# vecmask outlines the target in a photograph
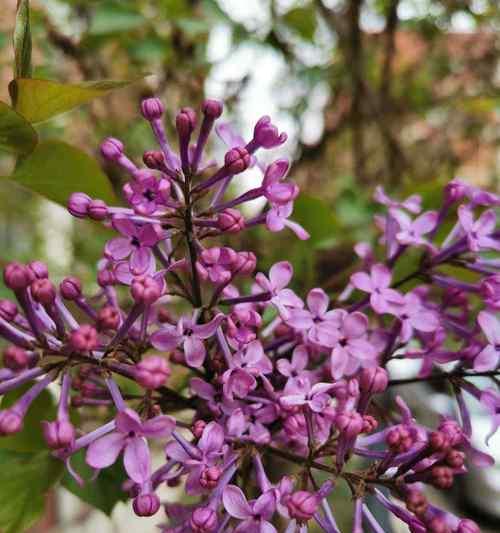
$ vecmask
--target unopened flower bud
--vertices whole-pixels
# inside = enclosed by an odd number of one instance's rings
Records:
[[[67,277],[61,282],[59,287],[61,295],[67,300],[75,300],[82,296],[82,287],[81,283],[79,279],[75,277]]]
[[[28,353],[23,349],[19,347],[14,345],[10,345],[4,350],[3,357],[3,363],[5,367],[11,370],[16,371],[24,370],[28,367],[30,360]]]
[[[241,275],[247,275],[251,274],[255,270],[257,262],[256,256],[253,252],[243,251],[238,253],[238,259],[236,268]]]
[[[423,493],[417,490],[410,490],[406,496],[405,501],[407,509],[412,512],[418,516],[424,515],[428,507],[428,503],[426,498]]]
[[[115,138],[110,137],[104,140],[101,146],[100,150],[102,155],[107,159],[113,161],[117,161],[123,154],[124,147],[122,142]]]
[[[133,501],[133,507],[134,513],[138,516],[143,517],[147,517],[152,516],[156,514],[160,507],[160,501],[158,497],[155,493],[150,493],[148,494],[141,494],[135,497]]]
[[[73,216],[79,218],[84,218],[88,216],[88,207],[92,200],[86,193],[77,192],[70,195],[67,206],[69,213]]]
[[[105,202],[99,199],[96,199],[91,201],[88,207],[88,216],[94,220],[100,221],[103,220],[107,217],[109,212],[107,206]]]
[[[222,473],[222,470],[217,466],[213,466],[204,469],[200,475],[199,481],[201,486],[206,489],[213,489],[216,487]]]
[[[203,432],[207,424],[204,420],[199,419],[194,422],[192,426],[191,431],[195,437],[195,438],[200,439],[203,434]]]
[[[29,262],[28,266],[35,278],[40,279],[48,278],[49,272],[46,264],[40,261],[36,261]]]
[[[441,423],[438,429],[445,434],[449,441],[451,446],[456,446],[462,443],[463,439],[463,434],[462,430],[460,426],[456,421],[452,420],[446,420]]]
[[[378,426],[378,422],[373,416],[369,415],[364,415],[363,418],[363,433],[370,433],[374,431]]]
[[[16,262],[12,262],[7,265],[4,269],[4,273],[3,273],[5,285],[10,289],[14,291],[22,290],[28,287],[33,280],[34,276],[30,269],[26,266],[22,264]]]
[[[146,120],[151,121],[157,120],[161,118],[165,110],[163,104],[159,98],[148,98],[142,101],[141,106],[141,112],[143,116]]]
[[[143,276],[134,279],[131,286],[131,293],[136,303],[141,303],[147,305],[154,303],[161,295],[161,288],[158,282],[150,276]]]
[[[282,145],[287,139],[287,134],[283,132],[280,134],[276,126],[273,125],[269,116],[263,116],[257,123],[254,129],[254,141],[256,145],[267,149]]]
[[[414,439],[410,428],[405,426],[401,424],[390,429],[386,436],[386,441],[388,445],[392,452],[397,453],[404,453],[410,450],[410,449],[414,443]]]
[[[456,530],[456,533],[481,533],[480,530],[479,526],[473,521],[469,519],[463,519],[462,521],[461,519]]]
[[[70,345],[75,351],[82,352],[92,351],[97,347],[98,343],[98,337],[96,329],[92,326],[85,323],[76,330],[72,331],[70,337],[69,341]]]
[[[53,303],[56,297],[56,289],[52,282],[48,279],[44,278],[45,279],[35,279],[30,287],[32,296],[34,300],[44,305],[49,305]]]
[[[318,509],[320,503],[318,497],[313,493],[306,491],[298,491],[294,493],[287,499],[286,504],[290,517],[302,522],[310,520],[314,515]]]
[[[216,528],[218,523],[217,518],[216,512],[209,507],[199,507],[194,510],[190,520],[190,524],[191,528],[194,533],[209,533],[213,532]]]
[[[251,158],[246,149],[242,147],[235,147],[228,151],[225,156],[225,164],[230,174],[237,174],[242,172],[248,168],[251,162]]]
[[[429,434],[428,445],[432,452],[442,452],[448,450],[450,447],[450,443],[449,439],[446,434],[440,431],[436,431]]]
[[[245,220],[242,214],[236,209],[228,208],[218,214],[217,219],[217,225],[219,229],[223,232],[236,233],[244,229],[245,224]]]
[[[164,164],[165,157],[162,151],[146,151],[143,155],[143,162],[148,168],[157,170],[163,168]]]
[[[431,470],[430,481],[433,486],[440,489],[449,489],[453,485],[454,477],[453,471],[450,467],[444,466],[434,466]]]
[[[166,380],[170,377],[171,371],[167,361],[163,357],[157,356],[151,356],[144,359],[134,366],[134,375],[137,382],[145,388],[150,389],[156,389],[165,384]]]
[[[117,308],[110,306],[106,306],[99,310],[97,317],[97,326],[99,330],[104,331],[113,330],[117,330],[120,323],[120,314]]]
[[[196,127],[197,119],[196,114],[194,110],[188,107],[187,107],[180,110],[176,117],[176,126],[178,133],[180,137],[185,138],[189,137],[193,131]]]
[[[104,287],[112,285],[116,282],[116,279],[114,274],[111,270],[107,269],[101,269],[100,271],[99,269],[97,276],[97,280],[98,284],[102,287]]]
[[[202,105],[202,111],[204,115],[213,119],[214,120],[218,118],[222,115],[223,109],[223,105],[220,101],[212,99],[206,99]]]
[[[451,467],[456,469],[460,468],[464,465],[465,459],[465,454],[460,451],[452,449],[448,453],[445,458],[446,464]]]
[[[23,417],[12,409],[6,409],[0,412],[0,436],[4,436],[11,435],[17,433],[21,431],[23,427]]]
[[[377,394],[385,391],[388,385],[388,374],[386,370],[380,367],[363,368],[359,375],[359,386],[362,391],[372,394]]]
[[[54,449],[71,448],[75,440],[76,434],[74,426],[67,420],[57,420],[59,421],[47,422],[42,422],[42,426],[44,438],[50,448]]]
[[[439,516],[436,516],[430,520],[426,525],[427,525],[426,533],[451,533],[451,531],[447,524],[443,518]]]
[[[364,423],[363,417],[356,411],[346,412],[341,413],[336,416],[335,420],[335,424],[337,428],[341,433],[341,434],[347,438],[352,438],[357,436],[363,431]]]
[[[11,322],[15,318],[18,313],[17,307],[12,301],[4,299],[0,299],[0,317],[9,322]]]

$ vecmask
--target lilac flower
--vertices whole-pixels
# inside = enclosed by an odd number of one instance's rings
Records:
[[[496,225],[496,216],[494,210],[488,210],[482,213],[480,217],[474,222],[473,213],[470,207],[463,205],[458,208],[458,215],[461,226],[466,235],[469,248],[472,252],[477,252],[490,249],[500,251],[500,240],[493,238],[492,235]]]
[[[272,490],[265,493],[255,500],[248,501],[240,488],[234,485],[229,485],[224,489],[223,496],[223,503],[226,510],[231,516],[242,521],[233,532],[236,533],[243,533],[251,531],[255,531],[261,533],[277,533],[275,527],[269,522],[276,509],[276,495]]]
[[[303,308],[303,303],[292,290],[286,288],[290,282],[293,275],[293,268],[291,264],[286,261],[275,263],[270,269],[268,278],[262,273],[258,273],[255,278],[256,282],[262,289],[271,293],[272,297],[270,301],[277,309],[284,320],[290,316],[290,308]]]
[[[414,292],[404,295],[404,305],[397,310],[397,314],[401,322],[401,328],[400,337],[402,342],[408,342],[413,335],[414,330],[426,333],[430,333],[436,331],[439,327],[440,323],[438,314],[432,310],[428,310],[423,306],[420,297]]]
[[[177,326],[165,325],[159,330],[151,336],[151,343],[156,349],[164,351],[171,351],[182,344],[187,364],[192,367],[197,368],[203,364],[206,356],[206,349],[203,340],[207,339],[213,336],[217,328],[224,319],[224,314],[218,314],[212,320],[205,324],[195,324],[193,318],[183,317],[179,320]]]
[[[124,452],[124,463],[125,469],[130,478],[137,483],[142,484],[149,479],[151,472],[150,455],[146,438],[166,438],[170,436],[175,426],[175,420],[168,416],[162,415],[143,422],[135,411],[127,408],[116,415],[116,430],[90,444],[87,451],[86,460],[89,465],[97,469],[102,469],[111,465],[115,462],[122,451]]]
[[[299,224],[290,220],[288,220],[293,211],[293,203],[290,202],[282,205],[278,204],[273,204],[267,213],[266,220],[266,225],[270,232],[278,232],[287,227],[293,231],[300,240],[308,240],[310,237],[309,233]]]
[[[392,276],[390,270],[382,264],[379,263],[372,266],[370,270],[370,275],[364,272],[357,272],[351,276],[351,283],[358,289],[370,294],[370,303],[373,309],[378,313],[390,313],[394,314],[395,306],[404,305],[404,300],[401,294],[395,290],[390,288]]]
[[[267,167],[262,184],[262,187],[264,195],[272,205],[285,205],[290,203],[298,196],[299,190],[297,185],[292,182],[286,182],[284,181],[289,168],[289,162],[286,160],[278,160]]]
[[[124,188],[124,192],[129,203],[138,214],[145,215],[150,215],[156,212],[158,208],[163,208],[167,206],[172,206],[170,195],[171,184],[166,178],[157,179],[150,171],[140,171],[135,174],[135,179],[126,184]]]
[[[276,363],[276,368],[280,374],[292,380],[299,377],[309,377],[309,372],[305,370],[308,364],[309,358],[307,347],[303,345],[299,345],[294,349],[291,360],[285,359],[279,359]]]
[[[392,208],[403,208],[417,215],[421,210],[421,204],[422,198],[418,195],[412,195],[402,202],[399,202],[389,197],[385,192],[383,186],[377,186],[373,196],[375,201],[385,206]]]
[[[326,393],[333,388],[333,384],[329,383],[317,383],[311,386],[307,379],[302,379],[300,385],[297,382],[290,387],[286,387],[295,392],[281,397],[280,402],[283,405],[287,407],[298,405],[302,406],[304,405],[308,406],[311,411],[320,413],[326,409],[331,401],[331,397]]]
[[[486,311],[481,311],[478,315],[477,320],[488,341],[487,346],[483,348],[481,352],[474,358],[474,369],[477,371],[482,371],[491,370],[497,367],[500,360],[500,321],[492,314]]]
[[[497,431],[500,426],[500,394],[496,389],[488,388],[482,392],[480,396],[480,400],[481,404],[485,406],[492,415],[492,425],[491,429],[486,438],[487,445],[491,438]]]
[[[158,241],[158,236],[154,228],[151,224],[146,224],[141,227],[136,226],[130,219],[120,216],[115,216],[112,221],[113,227],[123,236],[112,239],[105,245],[105,255],[115,261],[120,261],[130,256],[129,262],[131,272],[135,275],[144,274],[150,265],[153,254],[151,247],[155,245]]]
[[[429,211],[419,215],[414,221],[403,211],[396,209],[392,209],[390,212],[392,217],[399,223],[399,230],[395,236],[397,241],[402,245],[425,246],[431,246],[429,242],[423,236],[432,232],[436,227],[438,220],[438,213],[434,211]]]
[[[368,321],[367,317],[363,314],[359,312],[349,313],[339,310],[338,312],[341,317],[341,322],[336,340],[331,353],[330,361],[332,377],[338,379],[344,375],[351,375],[357,371],[360,367],[366,367],[377,366],[377,354],[373,346],[367,339]]]

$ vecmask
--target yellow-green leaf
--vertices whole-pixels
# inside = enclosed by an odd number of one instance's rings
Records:
[[[101,169],[96,161],[84,152],[60,141],[51,140],[40,143],[33,152],[20,163],[14,173],[8,178],[60,204],[66,205],[71,192],[82,191],[92,197],[101,199],[108,203],[115,203],[116,199],[108,179]]]
[[[106,80],[73,84],[65,84],[49,80],[19,78],[12,81],[9,88],[16,110],[32,123],[38,123],[65,112],[69,111],[98,97],[102,97],[113,90],[125,87],[134,81],[120,81]]]
[[[3,102],[0,102],[0,150],[11,152],[17,154],[29,154],[36,146],[38,137],[36,132],[29,122],[27,121],[13,109]]]

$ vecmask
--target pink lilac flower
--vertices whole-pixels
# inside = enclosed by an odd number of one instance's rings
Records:
[[[486,311],[481,311],[478,315],[477,321],[488,341],[488,343],[474,359],[474,369],[477,371],[482,371],[491,370],[497,367],[500,360],[500,321],[492,314]]]
[[[403,245],[424,246],[430,247],[430,244],[428,240],[424,238],[424,235],[431,233],[436,227],[438,220],[438,213],[434,211],[425,212],[413,220],[403,211],[396,209],[392,209],[390,212],[392,217],[399,223],[399,229],[396,233],[395,237],[398,242]]]
[[[500,240],[492,238],[492,234],[496,225],[496,216],[494,210],[488,210],[482,213],[478,219],[474,220],[472,211],[470,207],[463,205],[458,208],[458,215],[461,226],[466,235],[469,248],[472,252],[477,252],[481,250],[500,250]]]

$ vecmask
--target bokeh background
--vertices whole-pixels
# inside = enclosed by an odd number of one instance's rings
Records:
[[[41,138],[60,138],[98,158],[99,141],[110,134],[122,139],[135,159],[154,144],[149,128],[137,112],[142,97],[155,94],[167,104],[169,123],[180,105],[198,107],[204,96],[226,100],[225,119],[233,122],[247,139],[257,119],[267,113],[290,137],[286,145],[269,157],[286,156],[293,160],[292,174],[303,192],[293,217],[311,231],[312,239],[301,243],[290,233],[271,234],[255,229],[236,245],[257,251],[261,270],[285,256],[295,265],[296,289],[303,292],[316,283],[334,294],[343,285],[355,263],[353,243],[374,238],[372,193],[378,183],[395,195],[422,194],[427,208],[439,205],[441,185],[455,177],[498,191],[500,156],[500,2],[494,0],[32,0],[33,77],[69,82],[109,79],[136,80],[133,84],[40,126]],[[64,209],[7,180],[0,179],[0,263],[37,258],[47,261],[56,278],[68,272],[82,277],[90,287],[107,234],[99,225],[73,220]],[[125,504],[118,504],[109,520],[102,512],[91,510],[64,489],[49,497],[47,516],[36,532],[153,532],[158,519],[136,521]],[[500,532],[500,474],[494,470],[487,473],[473,471],[466,484],[449,493],[447,505],[482,522],[485,531]],[[13,53],[11,43],[17,1],[0,0],[0,100],[9,101],[7,86],[12,77]],[[453,407],[446,390],[434,390],[422,385],[408,388],[414,405],[433,417]],[[349,531],[350,502],[337,494],[339,514],[344,515],[342,531]],[[112,167],[103,168],[118,192],[123,177]],[[256,177],[249,171],[233,185],[241,190],[252,185]],[[0,176],[10,174],[14,161],[0,154]],[[479,435],[488,429],[479,412],[475,420]],[[500,440],[492,441],[493,452],[500,458]],[[224,147],[214,142],[213,153],[220,158]],[[398,524],[387,524],[387,531],[397,531]]]

